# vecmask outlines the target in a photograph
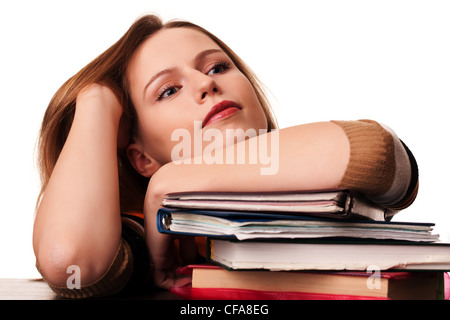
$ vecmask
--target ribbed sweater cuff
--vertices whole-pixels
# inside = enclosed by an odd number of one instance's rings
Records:
[[[344,175],[338,187],[352,189],[363,193],[369,196],[374,195],[380,195],[386,193],[390,188],[393,183],[396,168],[393,137],[376,122],[369,120],[361,120],[357,121],[332,121],[340,126],[345,132],[348,138],[350,146],[350,159]]]

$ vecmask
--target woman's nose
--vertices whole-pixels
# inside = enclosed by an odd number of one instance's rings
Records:
[[[199,73],[195,76],[197,77],[196,82],[197,83],[195,91],[195,97],[198,103],[203,103],[206,99],[207,97],[218,93],[219,91],[217,84],[213,78],[207,75],[200,73]]]
[[[202,99],[206,98],[206,97],[208,93],[208,91],[204,91],[206,92],[203,92],[201,97]],[[218,91],[218,90],[215,85],[212,89],[213,94],[214,93],[217,93]]]

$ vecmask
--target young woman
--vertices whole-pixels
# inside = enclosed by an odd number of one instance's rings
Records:
[[[156,285],[166,288],[186,283],[186,278],[177,278],[174,271],[177,264],[194,262],[197,255],[194,239],[189,237],[179,238],[178,253],[174,253],[173,237],[156,232],[155,215],[166,193],[192,190],[229,191],[307,190],[343,187],[360,191],[377,203],[393,209],[405,208],[414,200],[418,188],[417,170],[413,156],[392,130],[373,121],[335,121],[302,125],[274,131],[276,123],[256,77],[235,53],[216,37],[200,27],[187,22],[171,22],[164,25],[156,16],[144,16],[133,24],[120,40],[63,85],[52,99],[43,120],[39,145],[42,182],[35,223],[33,240],[38,269],[55,292],[66,297],[85,297],[109,295],[144,282],[152,275]],[[244,150],[249,153],[253,142],[275,141],[276,145],[267,146],[276,155],[277,169],[269,174],[261,174],[264,164],[232,161],[209,163],[200,160],[208,144],[196,148],[194,139],[209,131],[223,135],[223,152]],[[179,141],[173,141],[173,132],[181,129],[191,140],[191,150],[183,150],[192,161],[174,162],[174,151]],[[68,266],[77,265],[81,273],[81,289],[67,289]],[[240,131],[269,132],[254,137],[238,136],[227,139],[230,133]],[[145,231],[141,228],[140,213],[145,217]]]

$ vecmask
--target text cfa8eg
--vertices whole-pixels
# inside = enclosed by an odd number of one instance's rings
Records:
[[[267,315],[269,311],[268,305],[244,305],[234,304],[232,305],[226,305],[224,309],[225,314],[241,315],[244,314],[248,315],[252,314],[256,315],[260,314],[263,315]]]

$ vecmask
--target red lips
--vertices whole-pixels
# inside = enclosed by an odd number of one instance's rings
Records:
[[[241,110],[241,107],[236,103],[232,101],[225,100],[213,106],[208,113],[204,119],[202,123],[202,127],[204,127],[212,123],[227,117],[231,115],[240,110]]]

